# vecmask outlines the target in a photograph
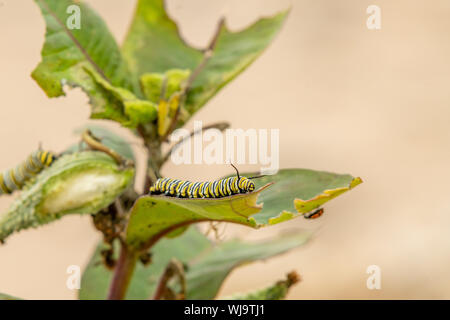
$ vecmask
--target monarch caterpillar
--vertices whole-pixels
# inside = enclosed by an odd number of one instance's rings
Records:
[[[46,151],[38,150],[29,155],[28,158],[13,169],[6,170],[6,171],[0,174],[0,194],[9,194],[16,190],[22,189],[26,182],[30,180],[34,176],[42,171],[46,167],[50,166],[54,161],[56,157],[52,152]]]
[[[251,179],[259,178],[264,176],[246,177],[241,177],[236,167],[232,165],[235,169],[237,173],[237,176],[209,182],[193,182],[167,178],[161,178],[156,181],[154,185],[150,187],[149,194],[154,194],[156,195],[163,194],[167,196],[182,198],[220,198],[233,195],[251,192],[255,190],[255,184]],[[323,215],[325,209],[319,208],[311,212],[305,214],[303,218],[310,219],[316,219]]]
[[[240,176],[238,170],[232,165],[237,170],[237,176],[209,182],[193,182],[167,178],[159,178],[151,188],[150,186],[150,194],[164,194],[167,196],[183,198],[220,198],[232,195],[251,192],[255,190],[255,183],[250,180],[261,176],[248,178]]]

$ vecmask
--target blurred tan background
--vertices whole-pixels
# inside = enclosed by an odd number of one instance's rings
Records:
[[[289,294],[289,299],[358,298],[450,299],[450,200],[448,188],[450,177],[450,40],[450,2],[446,0],[371,0],[265,0],[169,0],[169,12],[180,24],[183,36],[194,45],[205,46],[220,15],[225,14],[233,30],[244,27],[262,15],[268,15],[292,5],[293,9],[284,28],[270,48],[245,72],[221,92],[194,118],[208,122],[228,120],[234,128],[280,128],[280,167],[302,167],[361,176],[366,183],[326,205],[326,215],[314,222],[303,219],[261,230],[253,230],[227,225],[227,236],[241,236],[247,239],[267,238],[287,228],[319,228],[318,236],[307,246],[269,261],[245,266],[233,272],[221,290],[222,295],[269,285],[291,270],[297,270],[304,279]],[[78,90],[69,91],[67,97],[49,100],[29,75],[39,61],[45,26],[37,6],[30,0],[0,0],[0,120],[0,168],[6,169],[20,161],[41,142],[45,148],[60,151],[78,139],[71,132],[86,122],[89,112],[86,96]],[[66,288],[66,267],[73,264],[85,265],[99,237],[87,216],[72,216],[35,230],[22,232],[9,238],[6,245],[0,247],[0,291],[24,298],[57,299],[74,299],[77,293]],[[134,8],[134,1],[116,0],[87,0],[103,16],[119,42],[123,39]],[[163,170],[166,175],[192,179],[213,179],[231,172],[227,166],[168,166]],[[366,8],[372,4],[380,5],[382,12],[382,29],[377,31],[368,30]],[[382,274],[382,290],[368,290],[366,268],[373,264],[380,266]],[[0,212],[5,211],[14,197],[0,197]],[[126,130],[104,122],[121,133]],[[243,165],[241,170],[258,169]],[[134,148],[143,158],[141,151],[135,143]],[[128,134],[130,141],[136,143],[137,139]]]

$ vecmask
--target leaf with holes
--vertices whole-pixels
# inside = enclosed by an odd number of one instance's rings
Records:
[[[177,25],[168,15],[165,9],[163,0],[139,0],[137,6],[132,24],[124,43],[122,52],[132,71],[140,77],[147,73],[163,73],[171,69],[187,69],[192,71],[200,65],[203,59],[203,51],[190,46],[182,39]],[[242,31],[232,32],[223,24],[219,30],[215,48],[211,57],[192,85],[187,97],[186,108],[190,115],[197,111],[222,88],[249,66],[270,44],[281,27],[287,15],[286,11],[269,18],[261,19]]]
[[[345,175],[301,169],[280,170],[276,175],[268,176],[255,180],[259,188],[254,192],[213,199],[191,199],[162,196],[143,196],[138,199],[131,210],[129,222],[126,234],[126,241],[132,248],[148,248],[162,237],[181,227],[197,222],[210,221],[219,221],[235,223],[255,228],[271,225],[297,217],[313,210],[330,200],[361,183],[361,179]]]
[[[116,87],[122,87],[135,93],[139,93],[138,83],[134,84],[128,68],[114,39],[103,20],[85,3],[69,0],[35,0],[39,6],[46,23],[46,29],[45,42],[41,52],[42,60],[33,72],[32,76],[46,93],[50,97],[57,97],[65,94],[63,87],[66,83],[71,87],[81,87],[89,96],[92,107],[91,118],[111,119],[123,123],[130,121],[121,106],[111,93],[96,82],[88,72],[96,72],[107,82]],[[66,25],[66,21],[70,15],[67,11],[69,7],[74,5],[79,6],[81,25],[79,29],[69,29]]]
[[[260,212],[252,216],[257,225],[273,225],[296,217],[312,211],[320,207],[325,203],[350,190],[363,182],[359,177],[355,178],[347,174],[338,174],[327,172],[304,169],[284,169],[279,171],[276,175],[270,175],[254,180],[256,187],[260,187],[269,182],[275,183],[272,188],[262,191],[258,200],[265,204]],[[257,174],[248,173],[247,176],[253,176]]]

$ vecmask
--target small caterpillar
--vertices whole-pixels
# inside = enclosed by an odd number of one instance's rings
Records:
[[[29,155],[27,159],[18,165],[13,169],[6,170],[6,171],[0,174],[0,194],[11,194],[13,191],[22,189],[26,182],[30,180],[34,176],[41,172],[45,167],[49,167],[54,161],[56,157],[52,152],[46,151],[38,150]]]
[[[304,215],[304,218],[309,219],[316,219],[323,215],[324,211],[323,207],[318,209],[312,212],[308,213]]]
[[[193,182],[167,178],[159,178],[151,188],[150,186],[150,194],[163,194],[167,196],[183,198],[220,198],[233,195],[251,192],[255,190],[255,183],[250,180],[258,177],[253,177],[249,178],[240,176],[236,168],[233,165],[237,172],[237,177],[231,177],[209,182]]]

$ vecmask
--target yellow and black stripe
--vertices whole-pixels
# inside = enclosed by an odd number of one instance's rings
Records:
[[[219,198],[229,196],[236,194],[252,192],[255,188],[255,183],[248,178],[239,176],[237,177],[232,177],[210,182],[196,182],[184,181],[176,179],[166,178],[159,178],[156,182],[150,189],[150,194],[163,194],[167,196],[183,198]]]
[[[16,190],[22,189],[26,182],[33,177],[39,173],[45,168],[49,166],[53,163],[56,158],[54,154],[48,151],[39,150],[27,156],[29,157],[13,169],[10,169],[0,174],[0,194],[9,194]]]

